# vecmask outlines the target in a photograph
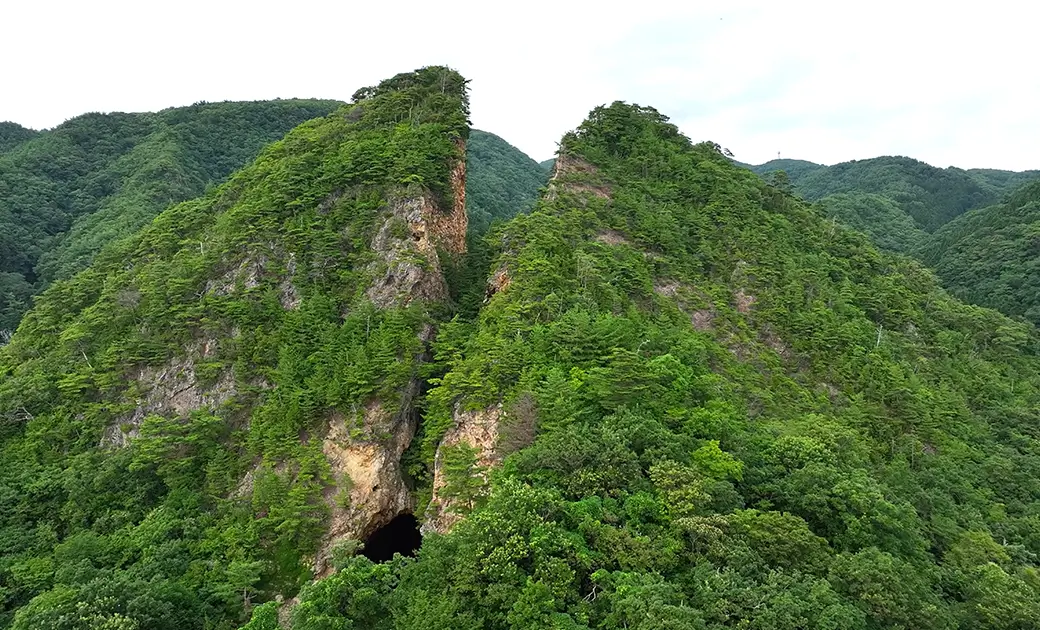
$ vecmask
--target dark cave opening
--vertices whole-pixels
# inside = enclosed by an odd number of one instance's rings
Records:
[[[413,557],[421,544],[422,540],[417,519],[411,514],[400,514],[387,524],[377,530],[365,541],[362,555],[377,563],[386,561],[391,559],[396,552],[404,556]]]

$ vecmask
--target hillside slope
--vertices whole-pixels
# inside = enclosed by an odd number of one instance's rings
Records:
[[[436,473],[420,556],[377,565],[362,557],[342,560],[337,573],[305,589],[282,627],[463,628],[1030,628],[1040,623],[1040,410],[1040,367],[1036,331],[996,313],[953,300],[918,264],[879,253],[862,235],[838,227],[793,197],[735,166],[711,143],[693,145],[653,109],[617,103],[599,109],[563,142],[553,181],[533,213],[516,217],[498,233],[483,306],[475,320],[443,325],[434,346],[438,374],[429,393],[419,454]],[[248,630],[280,628],[276,602],[257,608]]]
[[[1025,318],[1040,327],[1040,183],[1034,183],[1011,195],[1004,203],[966,213],[947,224],[933,235],[916,254],[926,263],[935,269],[947,288],[961,299],[999,310],[1009,315]]]
[[[444,310],[449,290],[442,270],[462,257],[465,247],[464,183],[468,104],[464,79],[450,69],[434,67],[395,77],[355,94],[356,103],[296,128],[223,185],[199,198],[167,209],[141,231],[104,249],[87,269],[45,291],[0,356],[0,624],[23,628],[232,628],[242,622],[255,598],[291,597],[302,582],[329,571],[338,542],[363,537],[412,507],[414,498],[402,459],[416,429],[415,403],[435,314]]]
[[[552,179],[533,209],[491,229],[475,252],[466,250],[467,81],[446,67],[427,67],[357,91],[352,104],[299,126],[216,189],[164,211],[135,235],[105,247],[87,268],[43,292],[0,358],[0,628],[139,629],[525,628],[877,629],[1036,628],[1040,622],[1040,340],[1034,327],[950,297],[931,273],[907,258],[888,255],[792,195],[782,179],[768,183],[730,161],[715,143],[693,144],[653,108],[618,103],[598,108],[562,142]],[[424,536],[416,558],[391,555],[415,550],[418,523]]]
[[[0,122],[0,154],[9,151],[26,141],[36,136],[38,132],[21,126],[12,122]]]
[[[87,210],[73,222],[69,231],[39,242],[40,253],[34,269],[39,279],[30,283],[25,273],[0,271],[0,331],[13,331],[32,296],[40,292],[55,278],[67,277],[87,265],[94,255],[107,244],[135,232],[169,204],[200,194],[205,186],[213,185],[254,155],[262,145],[280,138],[282,133],[303,120],[318,116],[338,105],[334,102],[277,101],[260,103],[204,105],[161,112],[162,118],[173,126],[150,136],[107,169],[119,173],[116,191]],[[485,233],[493,220],[503,220],[530,209],[549,175],[537,163],[496,135],[474,129],[467,147],[467,212],[474,237]],[[0,125],[0,151],[19,145],[39,133],[5,122]],[[33,223],[24,211],[12,224]],[[205,151],[206,156],[190,155],[194,151]],[[76,190],[77,183],[69,183],[68,190]],[[42,203],[38,197],[25,203]]]
[[[916,223],[918,229],[930,233],[966,211],[992,205],[1023,184],[1040,176],[1040,171],[1015,172],[986,169],[937,168],[911,158],[887,156],[826,166],[798,160],[775,160],[748,168],[764,177],[777,170],[785,171],[796,193],[811,201],[823,200],[838,194],[864,194],[878,195],[889,199]],[[881,236],[901,230],[904,218],[892,223],[886,221],[879,225],[868,216],[863,216],[859,222],[874,225],[872,235]]]
[[[478,234],[484,234],[494,220],[507,220],[532,208],[538,197],[538,191],[547,182],[548,174],[538,163],[498,136],[490,133],[473,129],[467,144],[467,213],[471,230]]]
[[[6,122],[0,130],[0,166],[0,330],[13,330],[33,296],[52,282],[83,269],[105,244],[134,233],[167,206],[199,195],[256,156],[260,149],[303,121],[326,114],[340,104],[333,101],[283,100],[247,103],[204,103],[147,114],[85,114],[48,131],[34,132]]]

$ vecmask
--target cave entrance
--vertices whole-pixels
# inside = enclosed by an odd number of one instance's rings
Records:
[[[411,514],[400,514],[388,523],[377,530],[365,540],[362,555],[377,563],[389,561],[396,552],[408,557],[414,557],[422,541],[418,520]]]

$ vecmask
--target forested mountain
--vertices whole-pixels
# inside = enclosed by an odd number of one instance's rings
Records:
[[[842,224],[867,234],[878,247],[895,252],[910,253],[929,240],[930,234],[919,228],[912,217],[903,210],[899,203],[889,197],[879,194],[855,191],[828,195],[816,201],[824,214]]]
[[[993,312],[954,301],[919,265],[879,253],[863,236],[834,226],[803,203],[731,164],[713,144],[693,145],[653,109],[617,103],[598,110],[563,142],[554,180],[535,211],[504,226],[489,273],[489,299],[475,320],[444,324],[433,347],[442,376],[433,381],[422,429],[426,459],[441,435],[481,435],[474,427],[495,426],[498,441],[459,440],[454,507],[470,514],[448,535],[425,538],[417,559],[377,565],[362,557],[343,561],[337,574],[304,589],[287,628],[1028,628],[1040,623],[1039,369],[1036,331]],[[276,628],[275,603],[257,610],[249,630]],[[498,467],[485,486],[483,470]]]
[[[195,197],[255,157],[261,147],[283,136],[288,130],[307,119],[326,114],[340,104],[333,101],[303,100],[252,102],[203,103],[146,114],[87,114],[70,120],[50,131],[35,132],[11,123],[0,123],[0,330],[14,330],[31,297],[58,278],[68,277],[86,266],[102,245],[135,232],[170,204]]]
[[[940,169],[910,158],[888,156],[825,166],[799,160],[775,160],[748,168],[763,176],[779,170],[785,171],[796,193],[811,201],[824,200],[835,194],[866,193],[887,198],[912,219],[920,230],[932,232],[968,210],[992,205],[1023,184],[1040,177],[1040,171],[1015,172],[983,169],[964,170],[952,167]],[[848,199],[828,200],[831,205],[843,207],[841,214],[848,216],[858,208],[870,209],[871,216],[861,217],[863,223],[871,223],[877,219],[877,206],[860,198],[849,203]],[[874,226],[872,234],[877,235],[898,231],[906,221],[901,220]]]
[[[935,268],[946,287],[961,299],[1000,310],[1006,314],[1022,317],[1040,326],[1040,181],[1024,187],[1001,204],[968,212],[945,225],[930,238],[917,254],[926,264]]]
[[[22,143],[34,137],[38,132],[21,126],[12,122],[0,122],[0,153],[7,152]]]
[[[0,534],[3,622],[17,628],[226,628],[238,625],[252,598],[292,593],[315,572],[326,571],[333,538],[364,535],[412,504],[399,461],[414,432],[413,404],[433,307],[448,297],[441,266],[453,263],[465,246],[464,143],[467,132],[467,103],[463,78],[444,68],[428,68],[358,91],[356,104],[300,126],[225,183],[200,198],[168,209],[139,233],[106,248],[88,269],[45,290],[0,356]],[[373,459],[385,447],[397,456]]]
[[[538,191],[548,180],[548,172],[532,159],[496,135],[473,129],[467,144],[467,210],[470,230],[483,235],[494,220],[506,220],[530,209],[538,198]]]
[[[1040,324],[1040,268],[1034,243],[1036,186],[1028,183],[1040,180],[1040,171],[1015,172],[987,169],[938,169],[912,159],[887,157],[845,163],[829,167],[798,160],[777,160],[748,168],[779,185],[817,202],[824,214],[842,224],[864,232],[881,248],[914,256],[936,270],[947,288],[962,299]]]
[[[1034,327],[950,297],[916,261],[888,254],[792,194],[783,177],[765,181],[731,162],[714,143],[693,144],[653,108],[619,103],[598,108],[562,141],[551,179],[533,209],[498,225],[466,252],[467,82],[450,69],[430,66],[357,91],[353,104],[298,127],[218,188],[167,210],[134,236],[106,247],[86,270],[56,283],[41,296],[0,356],[0,621],[14,628],[409,629],[873,629],[1034,628],[1040,624],[1040,340]]]
[[[86,150],[80,146],[125,142],[126,126],[119,125],[85,132],[76,145],[51,139],[48,135],[64,136],[81,121],[75,120],[42,135],[48,140],[26,149],[42,154],[31,160],[21,153],[11,158],[10,171],[0,171],[0,185],[27,186],[42,182],[42,188],[0,203],[0,216],[6,216],[9,238],[7,263],[0,263],[0,330],[13,330],[33,296],[57,278],[67,277],[87,265],[95,253],[110,242],[133,233],[169,204],[195,196],[252,158],[262,146],[281,137],[284,132],[304,120],[322,115],[339,105],[334,101],[288,101],[206,104],[135,116],[153,118],[149,126],[158,130],[138,141],[127,153],[102,163],[82,176],[73,176]],[[483,234],[494,219],[507,219],[530,208],[549,175],[537,163],[497,136],[475,129],[467,148],[468,167],[467,194],[470,228],[476,236]],[[10,123],[0,123],[0,152],[40,134]],[[69,230],[41,236],[38,218],[73,203],[83,204],[47,224],[57,231],[71,224]],[[82,196],[82,179],[109,180],[108,187],[75,202],[69,199]],[[68,172],[51,171],[50,161],[60,157],[69,162]]]

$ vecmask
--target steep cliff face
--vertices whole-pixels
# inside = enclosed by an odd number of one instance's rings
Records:
[[[423,534],[431,533],[446,534],[472,509],[471,501],[478,495],[482,495],[486,486],[489,471],[501,462],[500,437],[499,433],[503,412],[501,404],[481,410],[466,411],[457,406],[453,415],[453,425],[445,435],[438,446],[435,459],[432,498],[424,514],[424,521],[421,528]],[[445,459],[447,450],[461,446],[471,450],[473,460],[469,464],[467,473],[481,486],[472,497],[460,497],[450,486]]]
[[[400,460],[415,434],[418,422],[411,404],[418,389],[414,383],[403,394],[399,410],[390,414],[379,401],[373,402],[350,417],[337,413],[331,418],[328,432],[321,446],[332,472],[332,483],[326,490],[325,496],[330,514],[329,523],[315,560],[315,571],[318,576],[327,575],[332,568],[330,561],[335,545],[344,540],[363,540],[402,513],[411,513],[414,508],[414,499],[405,480]]]
[[[516,440],[515,436],[504,437],[503,423],[509,418],[512,422],[527,425],[521,432],[531,435],[520,440],[525,446],[533,437],[537,420],[537,410],[532,407],[522,415],[528,416],[519,421],[505,413],[502,399],[482,409],[466,409],[465,398],[455,401],[451,414],[451,425],[438,444],[433,465],[432,497],[423,515],[422,533],[446,534],[467,515],[488,490],[488,476],[491,470],[501,464],[507,446],[504,442]],[[554,162],[545,197],[546,203],[575,204],[583,207],[611,202],[612,186],[597,167],[578,155],[563,151]],[[485,293],[485,305],[497,298],[502,300],[514,280],[510,266],[516,263],[516,248],[509,243],[522,242],[522,239],[507,239],[495,268],[488,278]],[[467,464],[469,481],[464,471],[461,479],[449,480],[445,453],[463,447],[471,460]],[[595,240],[606,245],[630,245],[628,239],[617,230],[603,229],[595,235]],[[470,485],[463,498],[452,485]]]
[[[416,372],[406,381],[395,401],[372,400],[362,409],[338,410],[333,414],[322,448],[331,470],[333,482],[324,492],[331,519],[315,559],[315,573],[321,577],[332,570],[331,556],[336,544],[346,540],[363,540],[401,514],[415,511],[415,499],[405,478],[401,458],[415,435],[418,424],[418,411],[414,405],[423,382]],[[451,169],[452,205],[441,209],[431,194],[403,195],[391,199],[371,245],[377,259],[368,266],[373,279],[365,294],[372,304],[382,310],[434,304],[448,299],[448,289],[440,256],[462,256],[466,250],[465,161],[459,158]],[[416,331],[422,352],[413,358],[417,367],[427,360],[426,348],[435,335],[435,327],[427,322]],[[464,139],[455,142],[460,155],[465,155]]]

